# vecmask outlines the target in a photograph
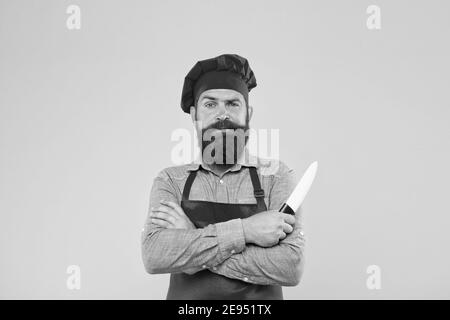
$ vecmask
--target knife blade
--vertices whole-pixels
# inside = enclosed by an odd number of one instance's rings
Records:
[[[294,215],[301,205],[304,199],[309,191],[317,173],[318,164],[317,160],[309,166],[305,172],[297,185],[286,202],[282,205],[278,212],[286,213]]]

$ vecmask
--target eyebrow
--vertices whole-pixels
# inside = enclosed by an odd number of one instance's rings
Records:
[[[205,99],[213,100],[214,101],[218,100],[217,98],[210,96],[205,96],[202,98],[202,102]],[[224,101],[230,102],[232,102],[236,101],[240,102],[242,101],[238,98],[231,98],[233,99],[228,99]]]

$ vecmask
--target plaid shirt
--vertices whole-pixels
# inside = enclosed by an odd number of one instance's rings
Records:
[[[304,264],[304,250],[305,240],[302,230],[301,207],[296,213],[296,221],[293,232],[274,246],[265,248],[252,244],[246,244],[241,219],[236,219],[209,225],[204,228],[187,230],[183,229],[166,229],[152,223],[148,214],[142,233],[142,257],[147,273],[176,273],[183,272],[191,274],[207,268],[213,272],[230,278],[237,279],[250,283],[265,285],[295,286],[299,283]],[[235,165],[219,175],[212,171],[209,166],[197,160],[189,164],[170,167],[160,171],[154,180],[150,196],[150,207],[158,207],[161,199],[181,204],[183,188],[190,171],[199,169],[188,199],[228,203],[256,203],[248,167],[253,166],[257,168],[258,175],[265,193],[264,199],[268,210],[278,210],[287,199],[295,187],[296,181],[293,170],[280,161],[267,160],[251,156],[246,160],[241,159]]]

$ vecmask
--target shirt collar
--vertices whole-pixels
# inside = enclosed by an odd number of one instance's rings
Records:
[[[245,152],[242,153],[236,164],[231,167],[224,172],[232,171],[233,172],[241,170],[242,167],[257,167],[258,161],[257,157],[249,153],[248,148],[245,148]],[[187,171],[193,171],[197,170],[201,167],[206,170],[211,171],[211,169],[207,164],[202,161],[201,152],[196,156],[194,161],[187,165]]]

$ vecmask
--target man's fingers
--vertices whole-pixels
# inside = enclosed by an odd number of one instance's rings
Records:
[[[290,214],[282,213],[283,214],[283,218],[285,222],[291,225],[294,225],[296,220],[295,216]]]
[[[161,200],[161,203],[173,209],[180,217],[184,217],[186,216],[182,208],[177,204],[171,201],[169,201]]]
[[[162,205],[156,208],[152,208],[152,212],[162,212],[166,213],[170,215],[176,219],[180,217],[178,215],[175,211],[175,210],[169,207]]]
[[[287,236],[285,232],[282,232],[280,237],[279,238],[280,240],[284,240],[282,239],[286,238],[286,236]]]
[[[285,223],[283,223],[283,231],[286,233],[291,233],[293,231],[293,227],[289,224]]]
[[[151,221],[153,223],[162,227],[167,228],[174,228],[174,226],[170,223],[168,221],[156,218],[152,218]]]
[[[153,211],[151,215],[152,218],[161,219],[161,220],[165,220],[173,224],[177,223],[176,222],[176,219],[170,214],[165,212],[157,211]]]

